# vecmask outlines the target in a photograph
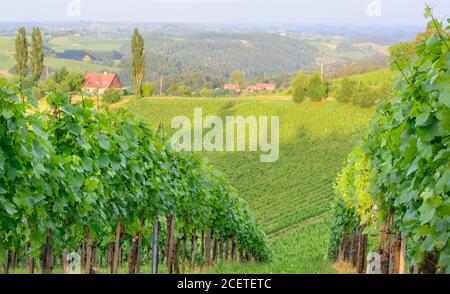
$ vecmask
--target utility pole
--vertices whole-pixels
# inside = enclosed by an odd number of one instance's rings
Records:
[[[160,81],[160,96],[164,95],[163,94],[163,77],[161,74]]]
[[[323,80],[324,74],[324,63],[322,62],[320,63],[321,73],[321,80]]]

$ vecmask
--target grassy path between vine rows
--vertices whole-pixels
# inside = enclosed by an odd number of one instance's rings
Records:
[[[326,257],[329,231],[328,220],[325,216],[320,218],[316,218],[302,225],[296,227],[288,232],[277,235],[270,239],[270,244],[273,251],[273,259],[271,263],[263,264],[254,262],[248,263],[220,263],[206,272],[211,274],[220,273],[246,274],[250,273],[259,274],[296,274],[300,273],[307,274],[330,274],[337,273],[332,264]]]
[[[270,239],[273,239],[279,236],[280,235],[285,234],[297,229],[297,228],[305,226],[309,224],[317,221],[328,216],[329,214],[329,212],[327,212],[322,214],[311,218],[296,224],[290,226],[279,231],[273,233],[267,236],[269,240]]]

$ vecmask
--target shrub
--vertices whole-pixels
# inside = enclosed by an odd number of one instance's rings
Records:
[[[8,85],[8,89],[13,92],[20,92],[31,89],[33,86],[34,82],[32,78],[30,77],[25,77],[13,76],[9,81]]]
[[[311,100],[315,101],[319,101],[323,99],[326,95],[326,87],[320,75],[320,73],[316,72],[315,72],[308,76],[307,95]]]
[[[57,82],[52,79],[49,79],[42,81],[42,86],[43,90],[47,93],[55,92],[57,90],[58,86]]]
[[[84,76],[78,73],[68,73],[62,82],[61,84],[66,84],[71,92],[77,92],[81,91],[84,80]]]
[[[336,100],[343,103],[347,103],[353,100],[356,89],[356,83],[348,78],[343,78],[345,79],[342,79],[339,85],[338,89],[336,93]]]
[[[119,101],[121,97],[118,89],[107,89],[103,94],[103,101],[108,104],[114,103]]]
[[[142,95],[145,97],[149,97],[153,96],[155,90],[155,86],[151,83],[144,83],[142,86]]]
[[[320,73],[315,72],[309,75],[308,75],[301,71],[297,75],[294,79],[291,84],[291,95],[295,103],[301,102],[307,97],[314,101],[319,101],[326,96],[327,89],[326,85],[321,78]]]
[[[167,91],[169,95],[174,96],[188,97],[192,96],[192,93],[189,87],[188,87],[184,84],[177,84],[175,83],[170,85]]]
[[[64,80],[59,84],[58,89],[58,91],[61,92],[67,93],[71,92],[70,82],[68,80]]]
[[[299,72],[291,83],[291,88],[292,88],[291,92],[291,96],[292,96],[294,102],[299,103],[303,101],[306,96],[307,90],[307,83],[308,83],[307,79],[307,75],[302,71],[300,72]]]
[[[203,89],[200,89],[199,93],[201,97],[212,97],[212,91],[210,89],[206,88],[201,88]]]
[[[41,87],[37,86],[36,86],[32,88],[32,95],[35,99],[39,100],[43,98],[45,96],[45,92]]]

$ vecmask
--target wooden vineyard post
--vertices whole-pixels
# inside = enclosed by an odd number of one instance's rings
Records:
[[[137,233],[133,238],[130,243],[129,247],[128,260],[128,273],[131,274],[135,274],[137,269],[138,257],[139,243],[139,239],[140,233]]]
[[[187,243],[186,238],[187,240],[186,234],[183,238],[182,259],[182,273],[185,274],[186,272],[186,257]]]
[[[228,237],[225,241],[225,262],[228,261],[229,257],[229,241]]]
[[[206,253],[205,252],[206,257],[206,263],[208,267],[211,266],[211,240],[212,230],[209,228],[208,227],[206,234],[206,249],[205,247]]]
[[[401,240],[400,249],[400,253],[399,270],[399,274],[404,274],[405,272],[405,266],[406,248],[406,244],[405,235],[403,231],[400,235]]]
[[[244,250],[242,246],[241,246],[239,250],[240,260],[241,263],[245,262],[244,261]]]
[[[190,261],[190,270],[191,272],[194,271],[195,262],[196,254],[196,247],[197,247],[196,243],[197,239],[196,232],[194,231],[192,236],[191,243]]]
[[[93,254],[92,260],[92,264],[93,262],[92,266],[96,268],[97,266],[97,248],[95,244],[93,244],[93,247],[92,252],[93,250],[92,256]]]
[[[51,244],[52,238],[52,234],[49,230],[47,237],[46,244],[44,244],[42,249],[41,252],[41,257],[40,255],[42,272],[44,274],[51,274],[53,267],[53,254]]]
[[[151,266],[152,270],[152,274],[157,274],[158,272],[158,230],[159,224],[158,217],[157,214],[154,218],[153,222],[152,239],[152,264]]]
[[[350,245],[349,234],[346,232],[344,235],[344,237],[342,243],[343,244],[342,249],[342,260],[344,261],[348,261],[349,259],[349,250],[350,252],[349,245]]]
[[[205,233],[203,229],[201,232],[201,236],[200,253],[200,271],[203,271],[203,267],[205,246]]]
[[[368,238],[367,234],[363,234],[364,229],[365,228],[361,226],[359,229],[359,238],[357,252],[357,261],[356,266],[357,272],[361,274],[365,272],[366,266],[366,254],[367,248]]]
[[[136,260],[137,258],[136,264],[136,268],[135,272],[139,274],[140,272],[141,257],[142,253],[142,234],[140,230],[138,233],[138,244],[137,255]],[[144,219],[141,219],[141,226],[143,227],[145,222]]]
[[[91,267],[92,251],[92,247],[93,245],[91,233],[89,228],[87,228],[86,237],[86,256],[85,267],[85,271],[88,275],[91,271]]]
[[[172,257],[172,268],[174,273],[175,271],[175,274],[180,274],[179,262],[178,257],[178,253],[179,239],[177,238],[175,238],[174,241]]]
[[[12,251],[8,250],[6,256],[6,261],[4,265],[3,264],[4,268],[4,274],[9,274],[9,269],[11,264],[12,256],[11,252]]]
[[[29,275],[30,274],[34,274],[34,257],[30,255],[31,245],[28,241],[26,249],[26,262]]]
[[[14,273],[18,264],[18,252],[16,249],[13,253],[12,264],[12,272]]]
[[[217,259],[217,248],[218,243],[217,238],[214,238],[213,242],[212,263],[215,263]]]
[[[121,221],[118,221],[116,228],[115,236],[114,251],[113,255],[112,274],[117,274],[118,263],[119,261],[120,242],[121,225]]]
[[[389,243],[389,274],[398,274],[400,270],[399,268],[400,264],[400,256],[401,246],[400,235],[398,235],[395,231],[394,212],[392,212],[391,219],[391,228],[389,238],[390,242]]]
[[[113,269],[114,250],[115,244],[113,243],[109,243],[107,249],[107,263],[110,270],[110,273],[112,273]]]
[[[231,253],[231,257],[233,262],[236,262],[236,249],[237,241],[237,237],[233,237],[232,240]]]
[[[219,255],[220,261],[223,261],[223,233],[221,233],[220,236],[219,251]]]
[[[133,258],[134,260],[133,253],[133,241],[132,239],[129,243],[128,248],[128,274],[133,274]]]
[[[167,217],[167,243],[166,247],[167,255],[167,263],[168,273],[171,274],[173,273],[173,261],[174,239],[174,232],[175,216],[171,215]]]
[[[67,268],[68,269],[67,255],[67,251],[65,248],[62,252],[62,264],[63,272],[64,274],[68,274]]]

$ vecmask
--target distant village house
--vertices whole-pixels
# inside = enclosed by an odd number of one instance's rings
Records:
[[[245,91],[250,93],[254,92],[267,91],[272,91],[272,92],[276,90],[276,86],[275,84],[267,83],[257,83],[256,85],[252,85],[247,87]]]
[[[120,80],[117,74],[105,72],[101,73],[97,73],[91,72],[85,74],[83,89],[92,92],[98,91],[99,94],[103,94],[104,91],[108,89],[119,89],[123,88]]]
[[[270,91],[272,92],[276,90],[276,86],[275,84],[267,83],[257,83],[256,85],[252,85],[248,86],[245,90],[245,92],[250,93],[255,92]],[[224,90],[233,91],[238,93],[242,91],[239,85],[229,84],[225,84],[224,86]]]
[[[225,84],[224,86],[224,90],[232,91],[237,92],[241,92],[240,86],[239,85],[229,84]]]

